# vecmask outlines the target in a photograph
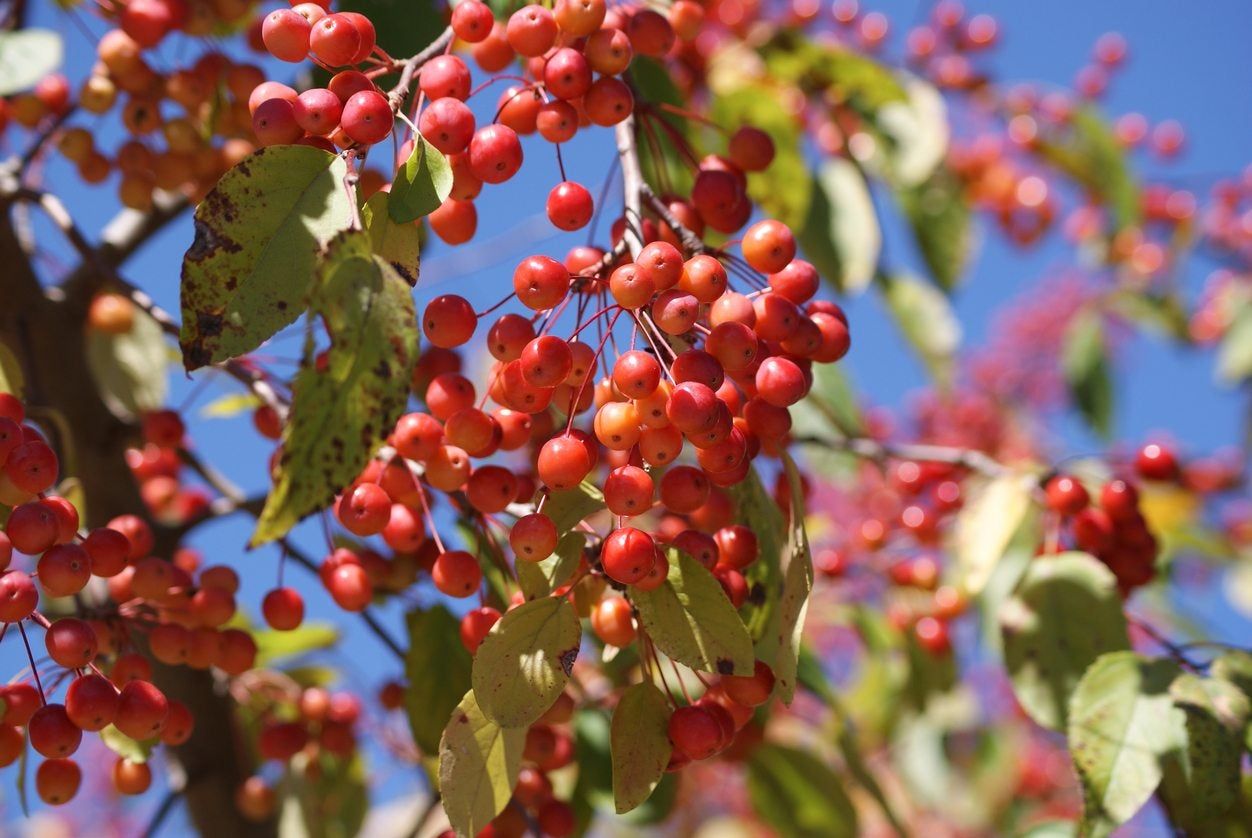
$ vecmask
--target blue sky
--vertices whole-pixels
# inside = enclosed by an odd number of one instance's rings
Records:
[[[1187,127],[1187,152],[1166,170],[1145,155],[1136,155],[1135,165],[1148,174],[1167,172],[1169,181],[1204,193],[1218,175],[1237,172],[1248,162],[1252,125],[1247,93],[1252,77],[1252,5],[1236,0],[1183,4],[1154,0],[1127,3],[1068,1],[1049,3],[968,3],[969,9],[997,14],[1002,44],[985,59],[998,78],[1066,85],[1087,61],[1097,36],[1116,29],[1130,40],[1130,58],[1103,102],[1111,113],[1142,111],[1152,122],[1174,117]],[[582,235],[553,235],[543,215],[543,198],[560,177],[550,147],[537,137],[526,141],[527,166],[511,183],[489,188],[479,202],[479,232],[474,242],[454,253],[437,243],[429,249],[416,295],[419,304],[453,288],[477,301],[502,297],[517,259],[537,251],[559,256]],[[1158,430],[1184,442],[1187,450],[1203,453],[1238,441],[1245,404],[1239,395],[1214,388],[1211,354],[1176,349],[1153,339],[1141,339],[1124,353],[1135,365],[1118,367],[1116,436],[1135,442]],[[1072,251],[1055,235],[1028,253],[1009,248],[990,230],[981,235],[972,273],[954,299],[969,345],[977,345],[985,335],[990,313],[1037,280],[1066,265]],[[862,298],[848,304],[855,343],[846,364],[862,392],[876,403],[899,405],[907,393],[925,383],[922,368],[908,352],[876,299]],[[192,435],[201,454],[251,492],[263,490],[270,447],[254,434],[246,419],[199,421],[191,410]],[[244,577],[240,606],[255,612],[265,591],[276,582],[276,551],[243,552],[249,522],[235,519],[197,531],[194,541],[209,562],[230,564]],[[177,311],[178,265],[191,236],[188,218],[160,234],[125,270],[169,310]],[[392,659],[354,619],[340,619],[347,634],[331,661],[350,661],[349,679],[369,691],[400,672]],[[62,163],[48,167],[48,184],[60,190],[86,230],[97,230],[116,210],[112,186],[81,187]],[[566,171],[596,192],[614,155],[610,133],[600,128],[579,139],[565,152]],[[79,80],[91,64],[93,49],[79,32],[45,2],[33,4],[33,24],[53,26],[66,34],[68,75]],[[320,587],[292,567],[286,577],[305,591],[311,620],[336,616]],[[1067,453],[1096,451],[1099,444],[1075,423],[1065,422],[1055,433]],[[918,3],[901,1],[865,4],[889,15],[898,31],[919,16]],[[305,526],[296,539],[316,555],[322,554],[317,529]],[[178,404],[196,382],[172,374],[172,404]],[[414,788],[403,776],[389,772],[383,796]],[[232,388],[225,378],[197,399],[196,408]],[[399,634],[401,608],[381,608],[383,622]],[[902,251],[902,230],[889,226],[885,234],[894,256]],[[1189,288],[1197,289],[1209,267],[1196,261],[1188,277]],[[477,110],[493,109],[502,84],[485,93]],[[0,793],[8,800],[13,771],[0,772]],[[273,353],[294,357],[298,342],[280,343]],[[106,146],[117,132],[103,122],[97,136]],[[59,246],[55,232],[41,231],[54,253]],[[11,643],[0,655],[7,667],[17,647]],[[138,813],[152,808],[154,800],[136,802]],[[94,19],[90,25],[97,36],[103,29]]]

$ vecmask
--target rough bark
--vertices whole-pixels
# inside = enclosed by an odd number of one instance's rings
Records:
[[[92,268],[81,266],[62,298],[45,293],[16,233],[11,205],[0,207],[0,342],[14,351],[23,365],[32,417],[42,422],[62,458],[63,471],[80,479],[84,492],[85,527],[97,526],[122,513],[144,514],[144,506],[123,454],[138,439],[137,428],[113,415],[101,400],[85,360],[84,323],[92,289],[102,284],[102,278],[83,275]],[[197,721],[190,741],[172,750],[188,781],[183,793],[190,819],[202,836],[271,836],[277,831],[274,823],[254,824],[241,817],[234,804],[235,789],[252,771],[251,757],[238,734],[230,700],[210,673],[187,668],[155,666],[157,684],[171,697],[186,703]],[[154,529],[159,534],[158,555],[169,557],[175,544],[171,531]]]

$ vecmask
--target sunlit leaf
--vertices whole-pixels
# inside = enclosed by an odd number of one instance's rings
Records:
[[[256,662],[258,666],[270,665],[276,661],[330,648],[338,642],[340,636],[338,628],[330,623],[306,621],[297,628],[287,631],[269,629],[255,630],[252,635],[257,647]]]
[[[463,698],[454,711],[444,731],[439,748],[439,778],[444,810],[459,838],[478,835],[508,803],[519,774],[526,737],[526,728],[502,728],[481,713],[471,689]]]
[[[624,691],[613,713],[611,733],[611,751],[613,770],[613,787],[616,811],[620,814],[633,810],[649,797],[663,776],[672,751],[667,731],[671,709],[664,695],[649,680],[631,686]]]
[[[227,172],[198,206],[195,213],[195,240],[184,256],[181,287],[182,329],[181,342],[185,367],[190,370],[250,352],[282,328],[295,321],[305,309],[323,249],[352,222],[352,200],[343,182],[348,170],[342,158],[311,146],[281,145],[259,149]]]
[[[18,30],[0,32],[0,96],[8,96],[34,87],[38,82],[61,66],[63,55],[63,43],[61,35],[53,30],[38,28],[23,28]]]
[[[984,588],[1014,535],[1031,509],[1031,493],[1036,479],[1031,475],[1015,471],[991,478],[985,478],[974,484],[963,509],[959,512],[953,533],[953,550],[966,590],[975,596]]]
[[[387,205],[389,219],[397,224],[407,224],[429,214],[439,207],[451,193],[453,177],[451,167],[445,155],[427,142],[420,134],[415,134],[413,149],[403,165],[397,168]]]
[[[1132,652],[1106,653],[1088,668],[1071,697],[1068,720],[1069,749],[1081,784],[1085,803],[1083,833],[1105,835],[1136,814],[1154,793],[1163,775],[1158,758],[1184,742],[1185,714],[1175,707],[1168,688],[1179,673],[1178,665],[1169,660],[1150,660]]]
[[[1045,138],[1039,140],[1037,146],[1044,157],[1083,186],[1089,194],[1107,208],[1116,231],[1137,223],[1140,215],[1140,189],[1128,163],[1126,147],[1118,141],[1108,121],[1093,107],[1085,106],[1076,109],[1065,124],[1067,134],[1059,139]]]
[[[120,731],[114,725],[110,724],[103,729],[98,734],[102,743],[108,748],[119,756],[134,762],[141,763],[147,762],[156,744],[156,739],[143,742],[136,741]]]
[[[897,274],[892,276],[880,275],[880,287],[888,310],[907,341],[911,345],[930,373],[942,386],[951,381],[953,363],[962,338],[962,329],[947,297],[933,285],[909,274]]]
[[[253,411],[262,404],[261,400],[251,392],[226,394],[206,404],[199,412],[200,417],[206,419],[213,419],[232,418],[244,413]]]
[[[770,625],[776,625],[776,613],[782,588],[782,576],[780,564],[774,557],[781,556],[784,548],[785,522],[781,511],[762,483],[755,469],[751,468],[740,483],[728,487],[728,492],[735,504],[736,518],[756,534],[759,554],[763,559],[752,563],[743,571],[748,590],[747,600],[741,610],[746,629],[755,644],[768,644],[774,641],[767,639]]]
[[[1220,379],[1227,383],[1236,383],[1252,377],[1252,304],[1245,304],[1222,338],[1218,353],[1217,372]]]
[[[699,671],[723,674],[748,675],[753,673],[754,659],[752,642],[743,623],[716,578],[695,559],[676,549],[667,551],[670,572],[665,583],[652,591],[632,590],[629,595],[638,610],[640,622],[657,648],[671,658]]]
[[[314,758],[303,752],[294,757],[281,788],[286,795],[279,826],[280,835],[304,838],[351,838],[359,833],[369,809],[366,767],[359,752],[346,759],[324,753]]]
[[[1086,554],[1073,552],[1033,559],[1014,595],[1002,605],[999,615],[1006,664],[1017,699],[1032,719],[1041,725],[1056,730],[1065,730],[1069,699],[1087,667],[1103,654],[1130,648],[1117,580],[1104,564]]]
[[[524,603],[506,612],[482,642],[473,658],[472,681],[478,704],[486,716],[502,726],[512,728],[530,725],[549,709],[566,685],[580,646],[581,627],[573,606],[564,598],[547,597]]]
[[[947,109],[942,95],[933,84],[915,76],[904,74],[900,82],[908,98],[903,101],[891,101],[884,104],[877,110],[876,125],[887,141],[886,168],[890,179],[900,187],[905,189],[921,185],[931,179],[947,154],[950,132]]]
[[[874,275],[881,247],[881,232],[873,203],[864,177],[854,163],[842,158],[833,158],[823,162],[815,175],[808,212],[797,238],[802,253],[818,270],[824,278],[843,293],[856,293],[868,286]]]
[[[0,342],[0,393],[9,393],[22,398],[24,385],[24,378],[21,365],[16,356],[6,345]]]

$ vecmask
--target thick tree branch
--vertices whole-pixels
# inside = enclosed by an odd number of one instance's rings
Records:
[[[634,115],[630,115],[615,126],[615,136],[622,174],[623,186],[624,215],[625,219],[623,237],[632,256],[636,257],[643,246],[642,229],[641,197],[645,186],[636,147]]]

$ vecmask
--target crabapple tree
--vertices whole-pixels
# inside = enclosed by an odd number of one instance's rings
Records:
[[[1070,90],[1050,90],[994,76],[985,58],[999,39],[997,20],[940,0],[910,29],[851,0],[765,4],[752,0],[251,2],[247,0],[9,2],[0,41],[0,130],[11,153],[0,172],[0,639],[20,662],[0,690],[0,763],[12,766],[21,806],[53,806],[84,833],[115,817],[123,834],[142,811],[150,835],[177,805],[202,835],[357,835],[370,814],[371,776],[402,775],[418,821],[372,823],[371,834],[571,835],[616,822],[716,835],[725,816],[784,835],[974,833],[1105,834],[1138,816],[1190,833],[1247,834],[1252,650],[1215,641],[1170,610],[1166,596],[1225,573],[1246,593],[1252,538],[1245,451],[1184,451],[1167,439],[1112,440],[1117,372],[1138,332],[1211,353],[1223,386],[1252,381],[1252,179],[1234,174],[1200,195],[1140,176],[1138,158],[1176,159],[1185,147],[1181,125],[1104,113],[1099,100],[1128,55],[1119,35],[1103,36]],[[1022,250],[1063,241],[1074,265],[1008,304],[983,346],[964,348],[952,300],[972,271],[976,232]],[[869,405],[844,368],[858,358],[845,305],[876,296],[930,380],[905,406]],[[243,458],[196,446],[207,415],[263,441],[265,485],[245,487]],[[178,305],[131,259],[155,236],[178,237]],[[326,649],[350,631],[372,645],[371,684]],[[1103,446],[1078,458],[1055,430],[1063,419],[1084,421]],[[247,521],[229,556],[200,552],[206,528]],[[487,255],[429,290],[422,260]],[[85,189],[115,191],[116,218],[92,231]],[[94,56],[73,79],[60,66],[88,37]],[[190,379],[180,400],[167,391],[171,353]],[[1183,282],[1193,250],[1217,265],[1196,283]],[[910,244],[915,270],[884,249],[884,231]]]

